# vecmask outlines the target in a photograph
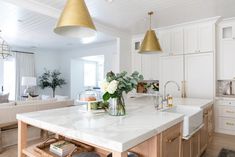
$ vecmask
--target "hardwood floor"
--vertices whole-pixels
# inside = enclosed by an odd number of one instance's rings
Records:
[[[204,157],[218,157],[219,153],[222,148],[230,149],[231,150],[235,150],[235,136],[228,135],[215,133],[213,139],[212,143],[208,146],[207,150],[203,156]]]
[[[218,133],[214,134],[213,142],[208,146],[207,150],[203,155],[202,157],[218,157],[218,155],[221,149],[224,148],[232,150],[235,150],[235,136],[220,134],[216,134]],[[17,157],[17,145],[6,148],[2,154],[0,154],[0,157]],[[31,144],[39,142],[37,141],[33,141],[35,142],[31,142]]]

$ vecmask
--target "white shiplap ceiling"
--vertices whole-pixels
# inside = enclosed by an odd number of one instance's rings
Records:
[[[134,34],[138,33],[142,33],[146,30],[148,22],[146,21],[148,11],[152,11],[156,12],[153,18],[153,27],[159,27],[171,25],[194,20],[216,16],[229,17],[235,16],[235,0],[115,0],[111,3],[108,3],[107,0],[85,0],[89,10],[99,30],[106,33],[115,31]],[[0,27],[8,40],[12,43],[17,43],[20,45],[25,45],[49,47],[64,47],[73,45],[82,46],[81,42],[75,39],[66,38],[55,35],[52,31],[59,15],[66,1],[67,0],[0,0]],[[93,42],[102,42],[112,40],[116,39],[115,38],[102,33],[98,33],[98,38]],[[11,3],[7,5],[5,2]],[[108,28],[112,30],[106,31]]]
[[[115,0],[111,3],[108,3],[107,0],[85,0],[87,4],[89,10],[93,18],[107,25],[121,30],[130,31],[133,33],[140,33],[144,32],[147,26],[148,22],[146,22],[147,12],[152,11],[156,12],[153,22],[154,27],[159,27],[171,25],[194,20],[216,16],[229,17],[235,16],[235,0]],[[63,9],[66,0],[35,0],[38,2],[60,10]]]
[[[38,48],[51,49],[58,49],[56,50],[65,49],[78,48],[84,46],[86,46],[89,41],[82,41],[78,39],[70,38],[63,37],[58,35],[53,32],[56,22],[55,18],[37,13],[14,5],[9,3],[7,3],[0,1],[0,30],[2,30],[1,34],[3,37],[9,44],[14,49],[15,47],[20,48],[27,48],[35,50]],[[92,40],[91,44],[95,44],[108,41],[114,41],[116,38],[105,34],[101,32],[98,32],[96,38]]]

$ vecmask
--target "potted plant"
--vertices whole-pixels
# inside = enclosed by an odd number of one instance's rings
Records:
[[[118,73],[116,74],[111,71],[112,72],[107,73],[106,78],[106,80],[102,83],[101,88],[104,93],[103,96],[104,103],[109,101],[109,114],[111,115],[118,116],[122,116],[126,114],[124,98],[123,97],[123,92],[127,93],[131,91],[136,88],[139,81],[143,80],[143,76],[138,73],[139,72],[134,72],[129,76],[127,76],[127,72]]]
[[[61,72],[57,71],[59,70],[50,71],[45,69],[45,71],[39,78],[39,87],[41,87],[43,89],[47,88],[47,87],[52,89],[53,91],[53,97],[55,97],[55,91],[57,87],[58,87],[62,88],[61,87],[66,84],[66,81],[62,78],[61,77]]]

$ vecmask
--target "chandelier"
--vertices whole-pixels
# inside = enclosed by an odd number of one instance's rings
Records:
[[[10,56],[11,56],[11,51],[9,46],[6,41],[2,38],[0,36],[0,58],[5,59]]]

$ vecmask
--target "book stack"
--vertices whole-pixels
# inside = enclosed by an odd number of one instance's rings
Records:
[[[69,142],[62,140],[55,143],[52,143],[50,146],[50,151],[55,154],[61,157],[65,157],[66,156],[72,151],[73,151],[74,147],[75,148],[77,147],[73,144]]]

